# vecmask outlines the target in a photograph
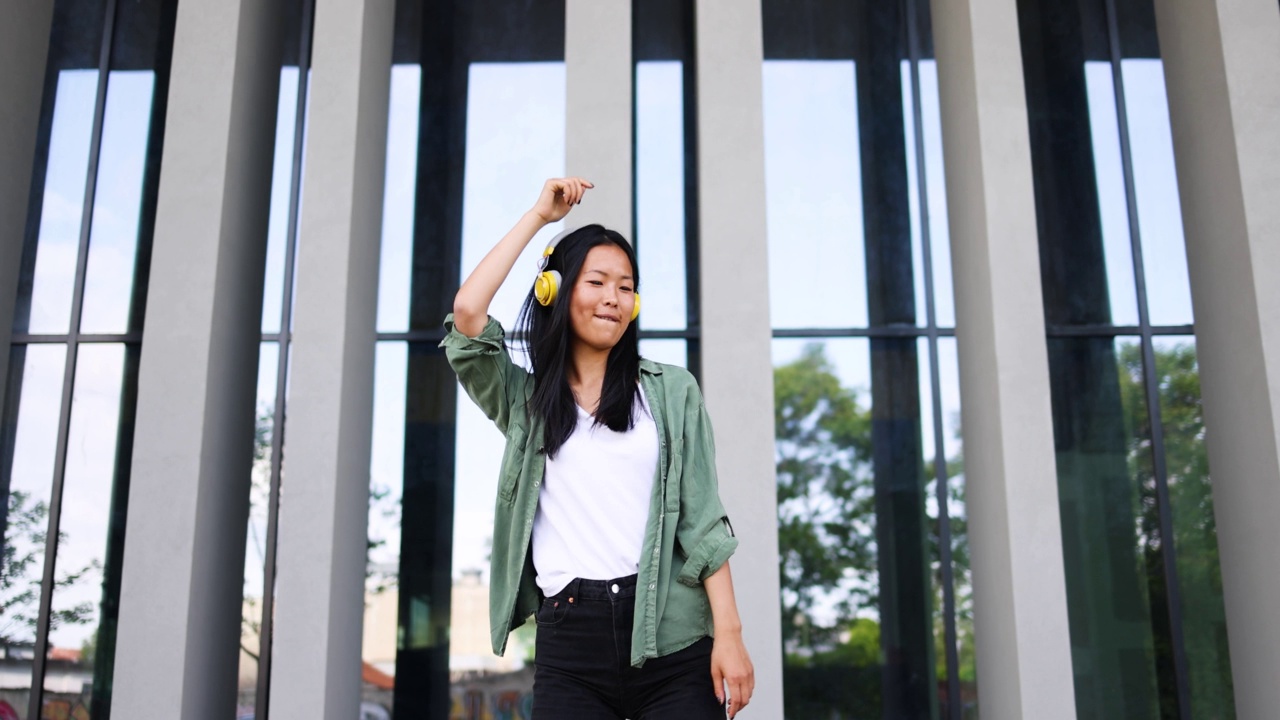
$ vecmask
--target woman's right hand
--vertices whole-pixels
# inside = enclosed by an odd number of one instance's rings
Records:
[[[565,217],[573,206],[581,202],[587,189],[591,189],[595,186],[585,179],[576,177],[568,178],[555,178],[547,180],[532,211],[545,222],[549,224],[560,220]]]

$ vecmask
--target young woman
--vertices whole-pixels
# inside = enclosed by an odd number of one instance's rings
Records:
[[[540,274],[524,303],[518,325],[528,345],[532,374],[510,361],[501,326],[487,315],[490,302],[527,244],[542,227],[565,217],[593,185],[579,177],[547,180],[536,203],[480,263],[458,291],[442,345],[466,392],[506,436],[496,508],[491,571],[490,615],[494,652],[503,653],[508,633],[536,612],[534,719],[703,719],[732,717],[749,702],[754,686],[753,669],[743,642],[728,561],[737,544],[717,492],[712,432],[698,387],[687,370],[642,359],[638,350],[639,274],[632,247],[617,233],[593,224],[557,237],[544,252]]]

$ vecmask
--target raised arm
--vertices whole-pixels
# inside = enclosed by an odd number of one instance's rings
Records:
[[[487,321],[489,306],[497,291],[510,272],[521,253],[536,233],[546,225],[562,219],[573,206],[581,202],[586,190],[594,186],[582,178],[571,177],[547,180],[534,207],[525,213],[515,225],[482,260],[458,290],[453,306],[455,330],[469,337],[475,337],[482,332]]]

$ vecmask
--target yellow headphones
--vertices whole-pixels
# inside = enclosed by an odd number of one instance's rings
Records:
[[[545,269],[556,247],[564,237],[570,234],[574,230],[568,230],[559,234],[549,242],[539,262],[539,268],[540,272],[535,281],[534,288],[534,296],[542,306],[550,306],[556,300],[563,278],[559,271]],[[640,294],[635,292],[633,309],[630,318],[633,323],[640,313]]]

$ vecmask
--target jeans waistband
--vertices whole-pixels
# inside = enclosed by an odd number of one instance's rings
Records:
[[[609,580],[596,580],[577,578],[573,580],[552,598],[557,599],[562,599],[611,601],[634,597],[637,580],[637,574]]]

